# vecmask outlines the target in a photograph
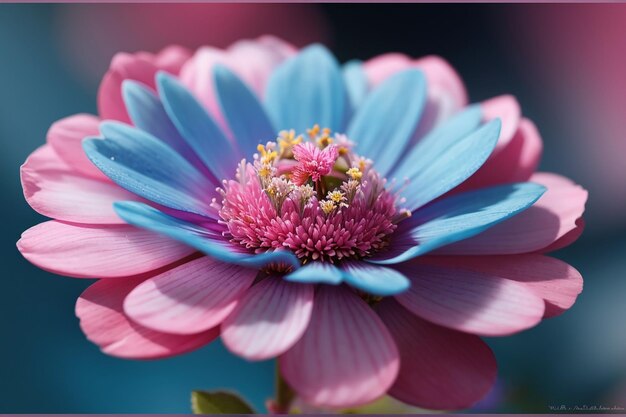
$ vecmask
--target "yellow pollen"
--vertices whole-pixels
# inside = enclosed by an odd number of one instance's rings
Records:
[[[333,143],[333,139],[329,136],[322,136],[318,141],[319,146],[323,148],[327,147],[328,146]]]
[[[301,135],[295,137],[295,132],[293,129],[288,131],[281,131],[277,139],[281,153],[289,150],[296,145],[302,142],[303,139]]]
[[[270,178],[272,175],[272,169],[271,165],[265,163],[259,168],[258,173],[261,178],[266,179]]]
[[[359,180],[361,179],[363,174],[361,170],[358,168],[354,167],[349,169],[348,170],[346,173],[351,179],[355,180]]]
[[[261,162],[264,164],[270,164],[276,159],[278,155],[276,151],[268,150],[264,145],[260,144],[257,146],[257,150],[261,155]]]
[[[311,129],[307,129],[307,133],[308,135],[311,139],[315,139],[318,135],[320,130],[320,126],[317,124],[315,124]]]
[[[333,202],[337,204],[341,203],[344,199],[345,195],[342,191],[336,190],[328,193],[328,199]]]
[[[325,200],[320,202],[320,206],[326,215],[332,212],[336,207],[335,203],[332,201]]]

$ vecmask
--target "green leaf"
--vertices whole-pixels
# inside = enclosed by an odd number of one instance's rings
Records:
[[[205,391],[193,391],[191,397],[192,410],[194,414],[255,414],[255,412],[245,401],[235,394],[222,391],[211,392]]]

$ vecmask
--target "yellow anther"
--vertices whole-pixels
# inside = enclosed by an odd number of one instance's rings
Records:
[[[359,180],[361,179],[363,174],[361,170],[358,168],[354,167],[349,169],[348,170],[346,173],[351,179],[355,180]]]
[[[320,131],[320,126],[317,124],[315,124],[311,129],[307,129],[307,133],[308,135],[311,139],[315,139],[318,135]]]
[[[290,149],[296,145],[302,142],[303,138],[301,135],[295,137],[295,132],[293,129],[288,131],[281,131],[277,139],[279,146],[281,154],[282,153]]]
[[[336,207],[335,203],[332,201],[328,200],[324,200],[319,203],[321,207],[325,214],[328,214],[332,212]]]
[[[266,146],[259,144],[257,147],[258,152],[261,154],[261,162],[264,164],[269,164],[273,162],[277,157],[278,156],[277,152],[266,148]]]
[[[328,146],[333,143],[333,139],[329,136],[325,135],[318,140],[319,147],[324,148]]]
[[[331,132],[331,129],[329,128],[323,128],[322,131],[322,135],[325,136],[330,136]]]
[[[272,167],[269,163],[265,163],[261,165],[262,166],[258,169],[258,173],[261,178],[266,179],[270,178],[271,177],[273,173]]]
[[[342,191],[336,190],[328,193],[327,198],[331,201],[337,204],[341,203],[345,199],[345,195]]]

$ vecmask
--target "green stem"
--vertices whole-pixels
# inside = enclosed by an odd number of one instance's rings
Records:
[[[275,403],[277,407],[277,412],[283,414],[288,414],[293,400],[295,396],[295,393],[281,375],[279,367],[277,362],[276,371],[276,396]]]

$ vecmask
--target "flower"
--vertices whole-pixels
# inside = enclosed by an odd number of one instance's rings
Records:
[[[401,55],[385,55],[364,63],[350,62],[342,69],[328,50],[316,44],[297,52],[277,39],[265,38],[248,43],[267,59],[230,59],[226,51],[220,63],[203,61],[203,49],[183,64],[179,74],[162,72],[132,54],[114,62],[100,90],[101,118],[78,114],[52,125],[47,144],[34,152],[21,169],[25,198],[35,210],[54,219],[25,231],[17,247],[30,262],[59,275],[100,279],[81,295],[75,308],[85,335],[106,353],[125,358],[159,358],[191,351],[220,336],[229,350],[251,361],[278,357],[281,373],[303,402],[319,407],[340,408],[365,404],[387,394],[406,403],[430,409],[458,409],[471,406],[488,392],[497,376],[494,355],[479,336],[503,336],[522,331],[571,307],[582,288],[582,278],[573,267],[543,254],[573,242],[581,233],[586,191],[560,175],[536,172],[542,142],[532,122],[521,117],[517,101],[508,95],[468,107],[464,87],[455,72],[440,58],[430,57],[415,61]],[[103,121],[103,117],[129,122]]]

